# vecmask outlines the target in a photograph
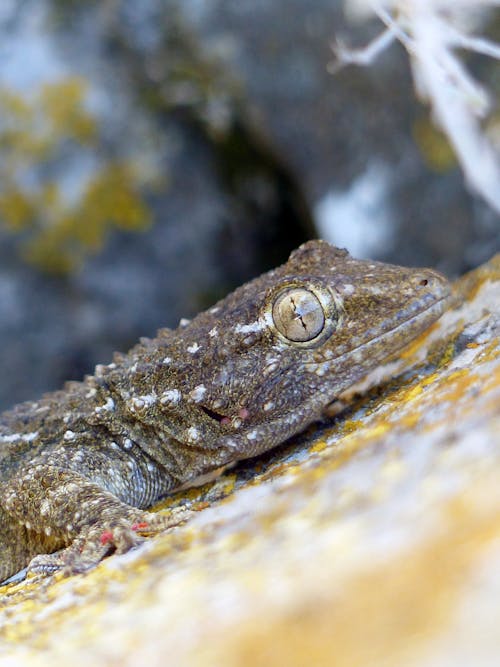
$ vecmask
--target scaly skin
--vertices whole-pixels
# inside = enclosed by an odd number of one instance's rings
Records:
[[[113,364],[99,367],[81,383],[69,382],[63,390],[44,396],[40,401],[21,404],[0,416],[0,582],[30,563],[31,571],[49,573],[62,567],[68,573],[85,571],[112,551],[124,552],[145,536],[182,522],[190,513],[175,509],[166,517],[143,511],[156,500],[210,471],[269,450],[318,419],[329,403],[430,325],[443,311],[450,291],[446,279],[434,271],[410,269],[369,261],[360,261],[322,241],[312,241],[295,250],[286,264],[248,283],[178,330],[160,330],[154,340],[144,339],[126,355],[116,355]]]

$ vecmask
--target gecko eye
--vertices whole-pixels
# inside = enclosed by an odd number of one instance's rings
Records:
[[[324,328],[325,322],[325,316],[323,308],[317,296],[310,290],[303,288],[290,288],[279,295],[273,305],[272,314],[274,324],[279,333],[292,342],[303,342],[310,341],[318,336]]]

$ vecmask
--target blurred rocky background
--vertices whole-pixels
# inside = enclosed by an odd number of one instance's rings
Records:
[[[64,380],[81,378],[95,363],[108,361],[114,349],[125,350],[141,335],[152,335],[159,326],[175,326],[180,316],[192,316],[238,284],[286,259],[291,249],[310,237],[321,236],[359,255],[405,264],[436,266],[452,277],[481,263],[500,249],[500,217],[465,189],[463,176],[444,137],[434,128],[427,109],[416,101],[407,56],[401,46],[393,45],[369,68],[346,67],[334,75],[329,73],[334,36],[361,46],[380,31],[380,21],[355,25],[347,21],[341,0],[143,0],[2,0],[0,11],[0,406],[5,407],[60,386]],[[495,61],[468,55],[467,64],[495,96],[500,85]],[[486,34],[500,33],[499,21],[486,24]]]

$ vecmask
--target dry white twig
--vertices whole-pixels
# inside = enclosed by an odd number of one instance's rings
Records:
[[[469,50],[500,60],[500,46],[484,38],[471,34],[484,10],[500,6],[500,0],[357,0],[356,8],[377,16],[387,28],[363,49],[351,50],[338,43],[333,48],[338,59],[330,69],[335,71],[349,64],[368,65],[395,40],[401,41],[410,56],[415,86],[420,97],[430,104],[435,121],[445,133],[456,154],[470,187],[486,200],[500,214],[500,156],[481,128],[480,121],[486,117],[491,107],[489,96],[486,90],[467,70],[456,53],[456,49]],[[352,11],[356,0],[347,1]]]

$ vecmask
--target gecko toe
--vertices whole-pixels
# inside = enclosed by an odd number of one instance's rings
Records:
[[[154,535],[173,528],[190,517],[194,513],[181,507],[172,509],[166,514],[153,513],[135,510],[125,518],[121,517],[103,522],[96,523],[89,529],[77,536],[71,545],[55,553],[39,555],[32,559],[28,567],[28,574],[37,574],[50,575],[61,570],[65,575],[80,574],[90,570],[106,557],[112,554],[123,554],[140,545],[145,541],[145,537]]]

